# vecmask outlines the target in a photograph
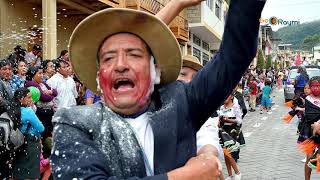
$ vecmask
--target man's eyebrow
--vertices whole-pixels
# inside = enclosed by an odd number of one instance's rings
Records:
[[[143,49],[139,48],[129,48],[125,50],[126,52],[139,51],[139,52],[144,53],[145,51]]]
[[[108,54],[114,54],[118,51],[114,50],[107,50],[109,51],[105,51],[98,55],[101,57],[102,57]]]
[[[145,52],[143,49],[139,48],[128,48],[124,50],[127,52],[138,51],[142,53],[146,53]],[[116,54],[117,52],[117,50],[108,50],[106,51],[101,53],[100,56],[101,57],[102,57],[108,54]]]

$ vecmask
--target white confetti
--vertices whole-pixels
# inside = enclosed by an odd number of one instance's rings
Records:
[[[56,156],[59,156],[59,151],[58,150],[54,150],[56,151],[54,152]]]

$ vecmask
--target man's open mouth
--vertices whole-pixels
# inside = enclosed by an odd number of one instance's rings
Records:
[[[113,87],[115,90],[126,90],[134,88],[135,86],[134,82],[130,79],[126,78],[120,78],[122,79],[117,79],[115,82],[114,80]]]

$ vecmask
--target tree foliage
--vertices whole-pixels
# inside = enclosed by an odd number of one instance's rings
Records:
[[[282,28],[275,32],[274,33],[274,37],[276,38],[280,38],[282,42],[280,43],[287,43],[292,44],[292,49],[295,50],[301,49],[306,50],[311,50],[312,47],[320,42],[319,35],[320,37],[320,20],[316,20],[318,21],[307,22],[309,23],[304,23],[299,25],[289,26]]]
[[[310,36],[310,35],[305,38],[302,43],[301,48],[304,50],[310,50],[316,45],[320,43],[320,34],[316,34],[312,36]]]
[[[271,55],[268,55],[267,58],[266,69],[268,69],[272,67],[272,59]]]
[[[278,70],[278,60],[275,60],[274,64],[272,65],[274,65],[274,69],[277,70]]]
[[[265,65],[265,62],[262,50],[260,49],[259,48],[258,57],[257,64],[257,68],[262,69],[264,69]]]

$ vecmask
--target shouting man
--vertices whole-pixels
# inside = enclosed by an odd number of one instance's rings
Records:
[[[198,3],[202,0],[173,0],[159,12],[158,18],[148,13],[134,10],[113,8],[100,11],[89,16],[78,25],[71,36],[69,50],[72,63],[76,74],[90,90],[100,90],[105,102],[92,105],[62,109],[55,114],[54,143],[52,158],[52,169],[55,178],[68,179],[76,178],[85,179],[171,179],[192,180],[210,179],[219,176],[218,160],[212,153],[205,151],[197,156],[196,133],[202,125],[232,91],[256,54],[259,20],[265,1],[261,0],[232,0],[219,53],[198,72],[190,83],[184,83],[176,80],[181,68],[181,55],[179,45],[173,34],[166,25],[185,8]]]

